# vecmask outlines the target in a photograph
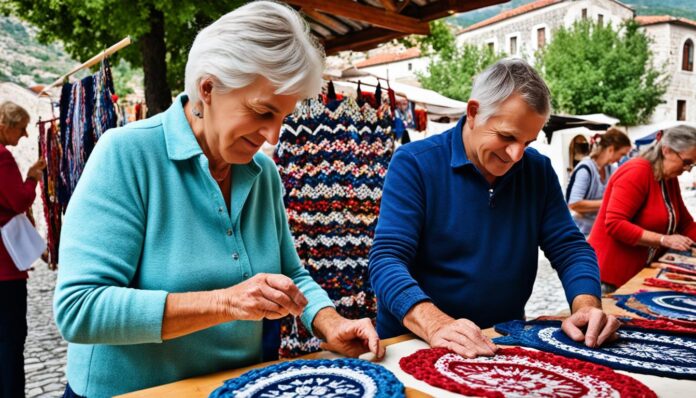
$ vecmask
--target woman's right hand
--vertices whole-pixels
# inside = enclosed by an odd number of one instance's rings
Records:
[[[689,250],[694,243],[694,241],[688,237],[682,235],[676,234],[671,235],[663,235],[660,242],[661,246],[667,248],[678,250],[680,251]]]
[[[307,304],[307,300],[290,278],[281,274],[257,274],[246,281],[222,290],[220,299],[228,315],[235,320],[260,320],[264,318],[273,319],[279,319],[289,314],[299,316]]]
[[[33,179],[38,182],[39,181],[40,181],[43,175],[43,171],[46,167],[46,162],[44,159],[40,159],[32,165],[29,169],[27,173],[27,177]]]

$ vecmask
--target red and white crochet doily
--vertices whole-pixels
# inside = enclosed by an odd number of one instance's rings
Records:
[[[469,359],[442,348],[420,350],[400,360],[400,365],[403,370],[416,378],[434,386],[465,395],[487,397],[561,397],[565,398],[588,397],[657,397],[654,392],[638,381],[628,376],[617,373],[607,367],[543,352],[516,348],[499,349],[495,356]]]

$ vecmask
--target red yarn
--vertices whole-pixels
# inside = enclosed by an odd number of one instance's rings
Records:
[[[416,378],[436,387],[469,396],[492,397],[505,397],[506,393],[518,396],[553,397],[559,395],[561,388],[565,397],[582,397],[601,382],[606,383],[622,397],[657,397],[654,392],[636,379],[615,372],[607,367],[540,351],[532,351],[516,347],[497,350],[496,357],[488,358],[469,359],[459,356],[444,348],[423,349],[401,359],[399,367]],[[553,371],[551,367],[562,367],[570,373],[589,378],[589,381],[579,381]],[[451,376],[446,375],[435,367],[439,360],[445,369]],[[470,384],[463,384],[454,377],[465,380]]]
[[[674,291],[683,293],[696,294],[696,288],[689,287],[683,284],[677,283],[655,278],[647,278],[643,283],[644,285],[649,286],[664,288],[666,288]]]
[[[668,332],[672,333],[683,334],[696,335],[696,327],[692,326],[690,327],[673,322],[675,321],[664,319],[657,319],[653,320],[634,318],[629,321],[624,322],[624,326],[637,327],[648,330]],[[689,321],[681,321],[685,323]]]

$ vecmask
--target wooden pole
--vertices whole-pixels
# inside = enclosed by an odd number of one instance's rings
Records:
[[[130,36],[128,36],[104,51],[96,55],[80,65],[75,67],[67,73],[61,76],[48,86],[43,89],[39,94],[39,97],[53,87],[62,83],[70,76],[83,69],[88,68],[100,62],[105,58],[120,50],[121,49],[126,47],[132,43]]]

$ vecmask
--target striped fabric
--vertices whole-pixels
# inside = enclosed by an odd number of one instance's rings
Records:
[[[352,97],[346,99],[326,105],[317,100],[308,100],[299,105],[293,114],[286,119],[281,130],[280,142],[274,155],[285,189],[284,197],[289,222],[299,256],[314,279],[326,290],[340,314],[349,318],[376,317],[376,300],[368,279],[368,255],[376,225],[383,184],[388,164],[394,150],[394,138],[392,132],[392,116],[388,104],[375,109],[367,103],[360,105]],[[282,319],[280,357],[292,357],[319,350],[319,340],[311,337],[298,318],[290,317]]]

